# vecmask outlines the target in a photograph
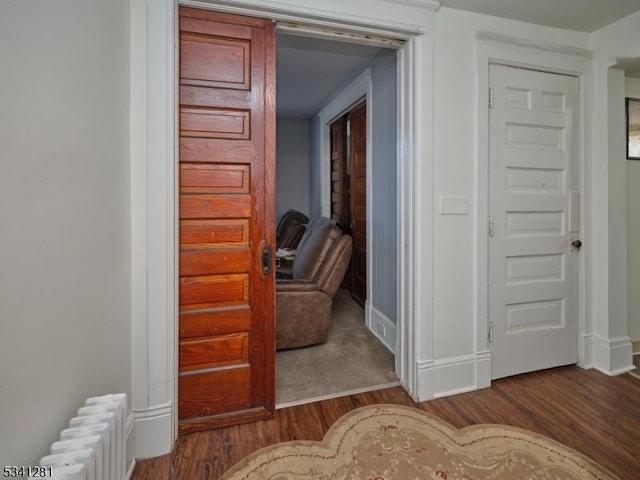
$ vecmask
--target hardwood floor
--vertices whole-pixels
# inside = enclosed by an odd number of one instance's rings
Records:
[[[637,478],[640,466],[640,380],[628,375],[609,377],[594,370],[584,370],[577,367],[564,367],[494,381],[490,389],[429,401],[416,405],[402,389],[398,387],[278,410],[275,419],[180,436],[172,454],[138,462],[132,480],[215,480],[240,459],[258,449],[271,444],[291,440],[320,440],[330,426],[345,413],[363,405],[385,403],[417,406],[447,421],[458,428],[479,423],[499,423],[512,425],[542,434],[575,449],[588,456],[608,469],[622,480]]]

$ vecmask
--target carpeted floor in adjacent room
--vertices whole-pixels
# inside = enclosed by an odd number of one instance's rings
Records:
[[[364,310],[352,299],[347,291],[339,290],[334,299],[332,322],[327,343],[305,348],[276,352],[276,404],[280,407],[339,395],[344,392],[362,391],[398,383],[395,373],[394,356],[364,325]]]

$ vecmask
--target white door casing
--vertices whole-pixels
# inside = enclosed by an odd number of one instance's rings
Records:
[[[492,90],[492,106],[489,117],[489,207],[490,217],[489,262],[489,328],[491,344],[493,379],[556,366],[577,363],[578,357],[578,251],[572,244],[579,236],[579,198],[576,114],[578,85],[575,77],[491,64],[489,76]]]

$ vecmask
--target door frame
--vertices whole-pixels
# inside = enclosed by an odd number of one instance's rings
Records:
[[[401,349],[396,355],[397,373],[405,389],[416,399],[432,398],[433,378],[430,368],[433,356],[432,280],[433,212],[433,74],[434,16],[439,4],[430,0],[418,2],[376,1],[373,9],[371,0],[327,0],[319,10],[313,0],[183,0],[132,0],[130,4],[131,24],[131,217],[132,252],[131,303],[132,325],[132,422],[127,429],[135,429],[135,445],[130,446],[133,456],[140,458],[160,455],[170,451],[177,436],[177,234],[177,77],[177,9],[179,5],[265,18],[337,32],[342,38],[370,36],[405,40],[406,44],[398,53],[398,220],[397,337]]]
[[[366,117],[366,220],[366,260],[367,278],[365,306],[365,322],[368,328],[373,331],[371,324],[371,313],[372,287],[374,274],[373,269],[373,244],[372,239],[373,211],[372,206],[373,192],[372,143],[373,97],[372,68],[367,68],[322,110],[318,114],[318,127],[320,131],[319,160],[320,164],[321,216],[331,217],[331,163],[325,160],[331,156],[331,142],[330,123],[345,113],[364,98],[367,106]],[[398,374],[399,366],[396,360],[396,374]],[[394,352],[398,350],[398,346],[393,344]]]
[[[477,355],[489,359],[478,372],[478,388],[487,387],[491,384],[491,354],[488,340],[489,286],[488,282],[489,266],[488,218],[489,214],[489,65],[495,64],[573,76],[578,80],[578,106],[576,132],[578,139],[578,178],[580,197],[580,235],[587,247],[592,244],[591,221],[593,208],[590,201],[591,195],[592,147],[588,127],[588,94],[591,90],[592,52],[576,48],[555,46],[485,33],[479,33],[476,38],[477,105],[476,138],[476,196],[475,239],[476,290],[475,319],[476,331],[475,346]],[[578,365],[589,369],[593,364],[593,327],[592,312],[586,300],[587,282],[586,272],[591,266],[593,249],[586,248],[578,259]]]

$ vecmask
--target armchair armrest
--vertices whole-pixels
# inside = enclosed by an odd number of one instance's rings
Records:
[[[276,283],[276,293],[301,292],[313,292],[319,290],[318,284],[316,282],[308,280],[280,279],[278,279]]]

